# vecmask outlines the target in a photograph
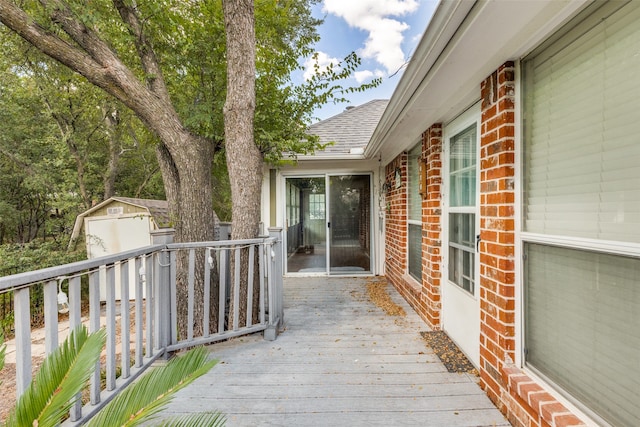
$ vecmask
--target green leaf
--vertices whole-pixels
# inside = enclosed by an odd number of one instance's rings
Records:
[[[6,344],[4,344],[4,336],[1,332],[0,335],[0,372],[4,367],[5,362]],[[2,385],[2,382],[0,382],[0,385]]]
[[[167,365],[153,368],[148,372],[118,395],[95,416],[89,422],[86,426],[136,426],[153,419],[156,414],[172,399],[174,394],[211,369],[218,362],[214,360],[208,360],[208,351],[203,347],[199,347],[169,361]]]
[[[15,421],[18,426],[31,426],[36,424],[40,427],[57,426],[76,400],[79,393],[95,368],[105,341],[106,334],[104,329],[89,335],[85,326],[81,325],[70,334],[61,346],[47,356],[36,376],[28,388],[18,401],[15,410]]]
[[[220,427],[224,425],[226,421],[225,417],[219,412],[213,413],[201,413],[169,418],[164,420],[158,427]]]

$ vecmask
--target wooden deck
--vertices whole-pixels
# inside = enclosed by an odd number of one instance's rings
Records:
[[[430,348],[426,346],[418,332],[429,329],[390,285],[386,288],[395,302],[403,306],[408,315],[401,317],[388,316],[368,299],[366,289],[367,278],[316,278],[285,278],[285,316],[286,330],[273,342],[265,341],[260,333],[210,346],[212,356],[222,361],[205,376],[178,394],[163,415],[219,410],[226,414],[228,427],[241,426],[504,426],[510,425],[477,385],[477,378],[467,374],[449,373]]]

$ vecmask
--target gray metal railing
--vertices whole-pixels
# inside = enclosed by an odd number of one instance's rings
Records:
[[[246,334],[264,331],[265,339],[274,340],[283,323],[282,295],[282,229],[269,229],[270,236],[250,240],[189,243],[172,243],[171,235],[161,233],[154,237],[154,245],[100,258],[0,278],[0,293],[14,292],[16,385],[17,395],[21,395],[30,383],[34,356],[30,315],[30,293],[41,287],[44,295],[44,353],[51,353],[72,329],[84,322],[91,333],[105,327],[107,339],[103,355],[90,380],[90,400],[83,408],[79,402],[71,409],[68,425],[80,424],[92,416],[156,360],[180,349],[211,343]],[[197,309],[202,315],[202,325],[194,324]],[[248,313],[240,323],[243,308]],[[187,317],[179,322],[178,313]],[[101,386],[101,372],[106,380]]]

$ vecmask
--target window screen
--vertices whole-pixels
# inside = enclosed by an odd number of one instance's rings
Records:
[[[640,88],[640,11],[636,1],[584,32],[575,32],[575,40],[566,37],[525,64],[525,134],[528,148],[525,157],[527,176],[525,195],[526,207],[524,225],[527,232],[618,241],[640,242]]]
[[[640,325],[640,287],[638,283],[640,276],[640,259],[532,244],[527,244],[525,270],[525,309],[526,363],[557,384],[613,425],[622,426],[640,426]]]

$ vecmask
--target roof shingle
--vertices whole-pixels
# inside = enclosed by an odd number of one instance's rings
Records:
[[[324,149],[316,151],[315,156],[319,157],[326,155],[354,154],[353,150],[364,149],[368,143],[388,103],[388,100],[376,99],[355,107],[349,107],[343,112],[322,121],[310,125],[308,130],[310,134],[319,135],[321,143],[334,142]]]

